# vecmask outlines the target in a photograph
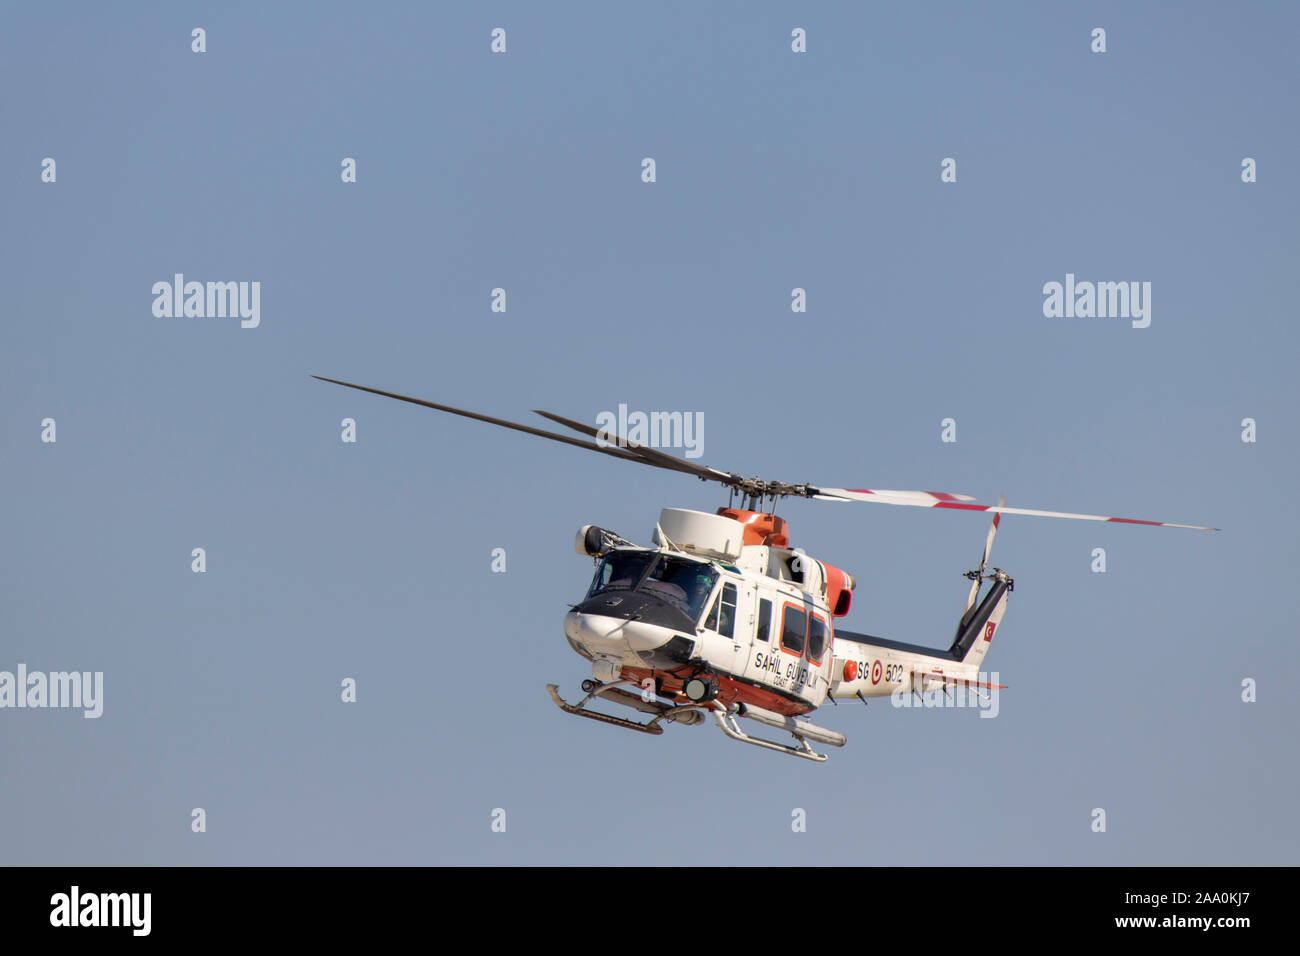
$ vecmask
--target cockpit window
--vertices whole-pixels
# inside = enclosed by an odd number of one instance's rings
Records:
[[[588,597],[593,596],[603,591],[621,589],[631,590],[638,584],[650,562],[656,556],[651,552],[613,552],[603,559],[597,569]]]
[[[610,552],[602,561],[596,572],[588,597],[607,591],[621,589],[632,589],[661,598],[681,610],[693,621],[698,620],[717,580],[717,573],[707,564],[645,551]]]
[[[667,600],[677,606],[693,621],[698,620],[717,579],[717,573],[705,564],[672,557],[661,557],[643,583],[641,589]]]

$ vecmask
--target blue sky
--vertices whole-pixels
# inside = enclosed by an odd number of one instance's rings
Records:
[[[0,40],[0,239],[8,319],[0,327],[0,404],[6,496],[0,512],[0,669],[104,671],[104,717],[57,710],[0,710],[4,862],[64,864],[430,863],[1283,864],[1297,861],[1295,721],[1284,682],[1296,670],[1296,222],[1296,8],[1286,4],[937,4],[385,5],[235,4],[16,7]],[[703,412],[705,464],[786,481],[963,492],[1013,505],[1215,525],[1219,534],[1008,517],[992,556],[1018,584],[985,666],[1008,685],[998,715],[841,704],[816,718],[850,738],[822,767],[735,745],[707,726],[647,737],[563,716],[545,696],[548,681],[571,694],[588,669],[563,640],[562,616],[591,578],[571,535],[590,522],[646,543],[660,506],[714,509],[726,499],[701,483],[312,381],[317,373],[522,420],[536,407],[585,421],[617,408]],[[795,543],[858,577],[849,628],[937,646],[949,642],[987,526],[980,515],[786,501]],[[153,317],[151,286],[179,272],[194,280],[261,282],[261,322]],[[1042,286],[1065,278],[1152,282],[1152,322],[1044,318]],[[1107,53],[1089,52],[1092,28],[1107,29]],[[942,158],[957,159],[957,183],[939,182]],[[492,28],[507,30],[507,53],[489,52]],[[790,52],[792,28],[807,30],[807,54]],[[342,158],[357,159],[357,183],[340,182]],[[358,442],[340,442],[342,418],[357,420]],[[357,703],[340,702],[342,678],[357,680]],[[1258,182],[1241,182],[1242,157],[1257,160]],[[807,313],[791,313],[792,288],[807,290]],[[206,548],[207,572],[190,572],[192,548]],[[192,28],[206,29],[207,52],[191,53]],[[57,182],[41,182],[42,158],[57,160]],[[957,442],[939,441],[945,417],[957,419]],[[1107,549],[1107,573],[1090,571],[1095,547]],[[642,158],[656,159],[657,182],[641,182]],[[206,810],[207,832],[191,833],[192,808]],[[489,310],[495,287],[507,289],[507,312]],[[1241,702],[1244,678],[1258,681],[1258,702]],[[792,809],[807,811],[807,833],[791,832]],[[40,441],[44,418],[57,420],[57,443]]]

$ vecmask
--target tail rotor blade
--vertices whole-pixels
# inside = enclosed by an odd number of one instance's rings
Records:
[[[991,547],[999,525],[1002,511],[994,512],[994,514],[986,540],[986,544],[979,567],[980,574],[982,575],[991,551]],[[1005,503],[1005,496],[1000,496],[997,507],[1000,509],[1004,507]]]
[[[1002,511],[995,511],[989,530],[983,554],[977,571],[973,579],[971,589],[963,612],[964,616],[974,605],[988,560],[991,552],[991,548],[1000,520]],[[997,508],[1001,509],[1005,503],[1005,497],[1000,495]]]

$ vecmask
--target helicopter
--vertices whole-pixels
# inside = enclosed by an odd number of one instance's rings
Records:
[[[572,649],[590,662],[592,676],[580,683],[585,696],[575,705],[561,698],[557,684],[546,685],[552,701],[565,713],[652,735],[663,735],[665,724],[700,725],[711,719],[729,739],[816,762],[828,759],[812,746],[843,747],[846,736],[803,719],[829,700],[876,698],[958,688],[977,694],[1004,688],[982,680],[979,668],[1004,617],[1015,580],[999,567],[986,572],[994,538],[1003,514],[1050,517],[1215,531],[1209,527],[1125,518],[1025,509],[979,504],[969,495],[939,492],[830,487],[750,478],[689,461],[627,438],[608,427],[598,428],[546,411],[533,412],[584,437],[579,438],[359,384],[312,375],[319,380],[538,436],[595,452],[721,484],[728,489],[728,503],[714,513],[663,507],[647,548],[593,524],[581,527],[575,538],[575,552],[595,561],[595,574],[583,598],[564,616],[564,635]],[[984,512],[993,514],[978,567],[964,574],[972,582],[951,643],[946,649],[914,645],[839,628],[834,622],[849,613],[857,580],[850,573],[791,547],[789,524],[775,513],[777,503],[786,497]],[[781,743],[747,732],[741,719],[789,734],[794,743]],[[648,716],[644,722],[590,708],[595,701],[622,706]]]

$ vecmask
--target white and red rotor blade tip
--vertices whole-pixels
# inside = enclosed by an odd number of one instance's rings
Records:
[[[996,513],[1073,519],[1179,528],[1208,531],[1216,531],[1221,530],[1213,527],[1110,516],[1106,516],[1004,507],[942,502],[935,506],[966,510],[975,510]]]
[[[1120,517],[1061,512],[977,504],[968,496],[929,492],[914,492],[856,489],[843,489],[823,488],[819,486],[815,497],[831,500],[848,500],[897,505],[1032,516],[1181,528],[1216,532],[1221,529],[1212,527]]]
[[[851,489],[827,488],[818,486],[815,497],[827,500],[878,501],[884,503],[906,504],[925,507],[945,501],[954,502],[972,502],[976,500],[973,496],[940,492],[874,489]]]

